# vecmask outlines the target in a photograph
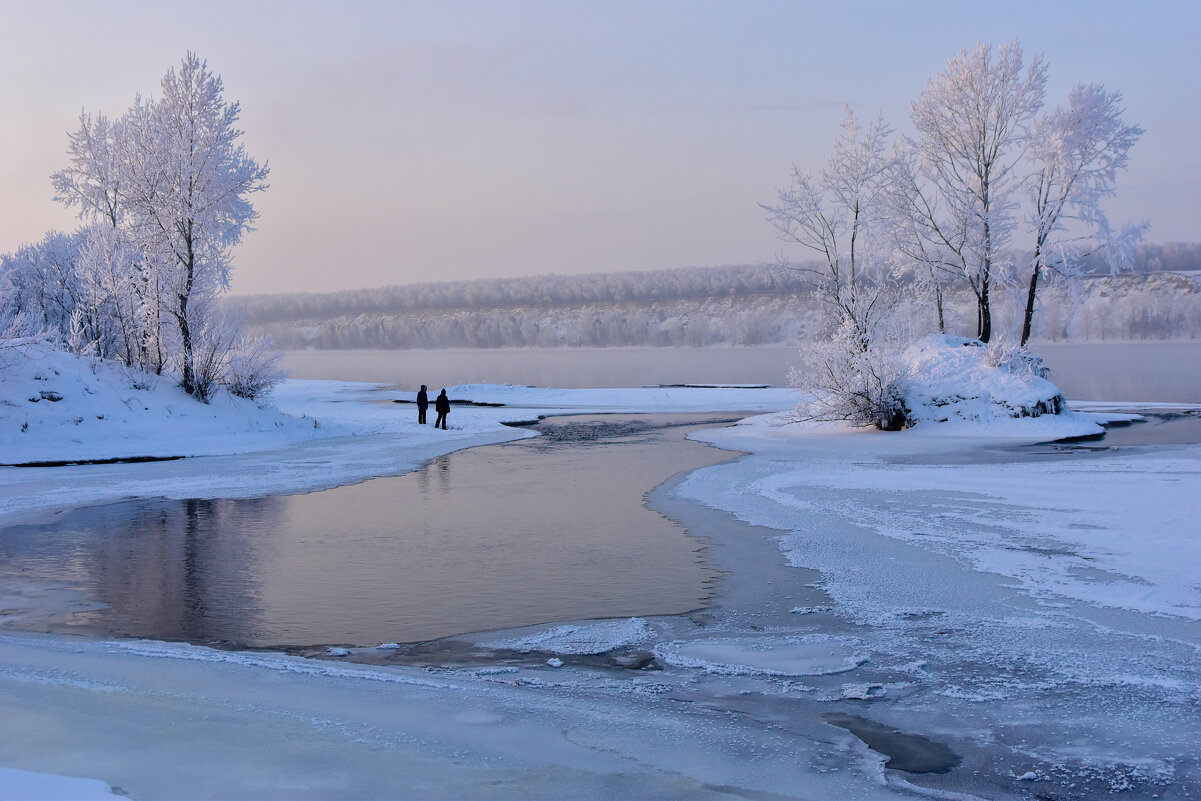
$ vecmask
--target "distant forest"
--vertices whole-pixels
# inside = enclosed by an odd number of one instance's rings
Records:
[[[558,276],[548,276],[416,284],[330,293],[276,294],[227,298],[226,303],[243,314],[248,328],[271,335],[283,349],[384,349],[747,345],[788,344],[821,334],[821,316],[803,270],[771,265],[755,265]],[[1051,284],[1036,317],[1035,338],[1050,341],[1193,339],[1201,337],[1201,242],[1139,246],[1130,272],[1112,276],[1100,258],[1087,263],[1085,279]],[[1017,324],[1021,301],[1020,286],[1002,290],[997,312],[1001,335]],[[948,332],[959,333],[957,326],[967,327],[974,309],[967,293],[950,295]],[[902,288],[903,302],[913,307],[909,318],[933,323],[932,310]]]

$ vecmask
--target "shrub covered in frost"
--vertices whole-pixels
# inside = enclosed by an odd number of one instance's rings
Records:
[[[795,419],[803,421],[844,421],[858,427],[874,426],[886,430],[898,430],[909,424],[909,413],[905,400],[909,382],[909,371],[896,345],[890,342],[863,344],[855,326],[849,320],[828,339],[806,344],[800,351],[801,365],[792,369],[789,374],[790,384],[805,391],[806,395],[794,411]]]

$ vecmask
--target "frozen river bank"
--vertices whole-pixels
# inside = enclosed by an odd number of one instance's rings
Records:
[[[1063,459],[977,461],[972,454],[998,440],[781,429],[762,419],[702,436],[747,456],[680,477],[653,492],[650,503],[711,542],[709,553],[726,574],[712,609],[700,615],[570,622],[456,640],[418,653],[369,648],[356,655],[378,665],[145,641],[7,634],[0,636],[1,705],[15,735],[0,740],[0,766],[103,779],[136,797],[394,797],[894,798],[953,792],[984,798],[1188,797],[1197,794],[1198,604],[1191,520],[1197,519],[1198,450],[1176,446],[1062,454]],[[366,472],[408,436],[400,429],[373,438],[307,445],[280,454],[74,469],[76,499],[183,487],[192,491],[247,492],[222,477],[235,468],[271,486]],[[473,398],[545,410],[619,410],[612,395],[479,387]],[[663,394],[658,407],[787,408],[764,390],[734,390],[739,400]],[[521,433],[484,424],[509,410],[457,409],[457,444]],[[39,478],[0,470],[0,491],[20,501]],[[46,499],[5,505],[6,515],[45,518],[55,507]],[[338,414],[375,419],[385,411],[342,394]],[[653,395],[623,399],[646,410]],[[19,594],[4,598],[9,611],[23,603]]]

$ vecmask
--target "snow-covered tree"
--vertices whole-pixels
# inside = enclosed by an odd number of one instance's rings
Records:
[[[70,166],[51,175],[56,200],[77,211],[85,226],[78,267],[92,304],[109,309],[118,340],[114,352],[101,350],[102,355],[115,355],[129,365],[161,373],[166,363],[162,281],[156,263],[130,240],[126,189],[133,183],[135,172],[148,161],[128,115],[112,122],[102,114],[93,117],[85,113],[80,116],[79,128],[68,136]]]
[[[877,332],[875,340],[867,349],[860,349],[859,334],[848,318],[840,327],[817,339],[804,343],[799,352],[801,363],[789,371],[789,383],[805,392],[793,413],[797,421],[843,421],[858,427],[874,426],[884,430],[897,430],[907,425],[908,417],[905,398],[910,376],[901,357],[902,345],[887,332]]]
[[[802,364],[789,376],[793,384],[807,390],[808,396],[797,409],[799,418],[821,420],[848,420],[854,424],[893,428],[905,421],[900,405],[900,374],[893,368],[895,349],[880,338],[881,328],[896,300],[894,288],[889,279],[893,253],[888,196],[891,162],[886,153],[890,129],[879,118],[863,129],[849,109],[825,168],[815,178],[794,168],[792,187],[780,191],[778,205],[763,206],[782,240],[798,245],[817,258],[807,270],[826,317],[826,337],[801,349]]]
[[[49,233],[41,242],[0,257],[0,332],[7,337],[41,337],[78,352],[119,359],[133,367],[159,372],[178,367],[182,388],[204,401],[218,382],[230,382],[231,391],[262,395],[279,379],[265,339],[249,339],[217,318],[217,295],[229,286],[230,253],[257,217],[250,196],[267,188],[268,168],[246,155],[238,128],[239,104],[224,101],[222,83],[195,54],[190,53],[162,79],[162,97],[137,100],[120,119],[81,114],[78,129],[68,135],[68,167],[52,175],[56,199],[77,211],[84,226],[72,235]]]
[[[1067,107],[1057,109],[1045,117],[1034,136],[1030,154],[1034,172],[1028,183],[1029,227],[1035,238],[1020,340],[1023,346],[1029,341],[1040,278],[1054,269],[1071,272],[1082,252],[1103,248],[1115,266],[1128,258],[1146,226],[1129,226],[1115,236],[1100,206],[1102,199],[1113,195],[1118,171],[1127,167],[1129,152],[1142,133],[1141,127],[1124,123],[1120,93],[1096,84],[1078,84],[1071,90]]]
[[[1021,47],[1016,40],[994,50],[984,42],[947,60],[946,69],[931,79],[910,108],[916,132],[917,176],[922,197],[915,199],[913,223],[917,232],[938,254],[954,264],[977,298],[977,337],[986,343],[992,335],[991,298],[996,264],[1012,239],[1022,177],[1020,165],[1031,140],[1031,135],[1045,95],[1046,69],[1040,54],[1026,68]]]
[[[177,363],[183,389],[202,398],[207,394],[198,379],[196,353],[198,332],[214,330],[205,317],[215,311],[215,296],[229,285],[230,253],[258,216],[249,197],[266,188],[267,169],[246,154],[236,127],[240,105],[224,101],[222,81],[193,53],[186,54],[178,69],[171,69],[161,81],[162,97],[147,100],[139,96],[126,114],[114,122],[102,115],[81,115],[78,130],[69,135],[70,166],[52,176],[58,201],[75,208],[88,227],[79,262],[79,275],[93,306],[104,309],[112,328],[116,353],[128,363],[161,372],[170,360]],[[214,372],[206,370],[205,381],[211,381]]]
[[[249,196],[265,189],[269,170],[246,154],[238,127],[239,104],[224,101],[222,81],[194,53],[188,53],[177,70],[171,69],[161,81],[162,95],[157,101],[136,103],[125,122],[132,130],[138,156],[121,185],[130,236],[152,264],[158,265],[169,300],[167,307],[176,324],[181,344],[181,383],[190,394],[197,390],[195,360],[196,332],[204,327],[203,313],[218,292],[228,287],[231,251],[258,216]]]
[[[920,180],[920,163],[913,147],[902,141],[897,147],[890,164],[887,191],[890,207],[889,219],[893,244],[897,252],[896,277],[908,282],[918,294],[932,299],[938,333],[945,334],[947,329],[946,296],[953,286],[955,277],[961,277],[965,257],[966,233],[963,225],[956,226],[940,218],[937,202]]]
[[[80,236],[51,231],[38,243],[24,246],[14,253],[0,257],[0,273],[3,277],[4,292],[0,302],[5,318],[15,325],[22,336],[46,333],[65,347],[67,331],[71,328],[73,315],[85,307],[83,299],[84,293],[77,271]],[[98,339],[97,327],[102,323],[88,308],[87,320],[77,319],[75,324],[79,334],[85,326],[93,339]]]
[[[891,131],[880,117],[864,129],[848,108],[832,152],[823,170],[815,177],[794,168],[792,186],[779,191],[777,205],[762,205],[782,240],[803,247],[814,260],[794,268],[809,274],[815,294],[829,312],[832,331],[849,323],[859,350],[867,350],[877,323],[890,306],[889,269],[892,253],[887,229],[885,196],[890,163],[885,151]]]

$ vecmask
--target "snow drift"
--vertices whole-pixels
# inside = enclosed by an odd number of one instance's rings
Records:
[[[174,379],[134,370],[116,362],[72,355],[39,343],[10,349],[5,354],[4,377],[0,384],[0,465],[192,456],[276,448],[284,441],[311,439],[316,430],[313,420],[289,416],[269,406],[217,391],[207,405],[184,393]]]
[[[909,425],[937,422],[964,421],[986,423],[997,420],[1040,416],[1046,414],[1069,414],[1067,402],[1058,388],[1046,378],[1041,359],[1027,351],[1001,343],[984,344],[975,339],[935,335],[922,338],[904,351],[903,359],[909,371],[908,388],[905,394]]]

